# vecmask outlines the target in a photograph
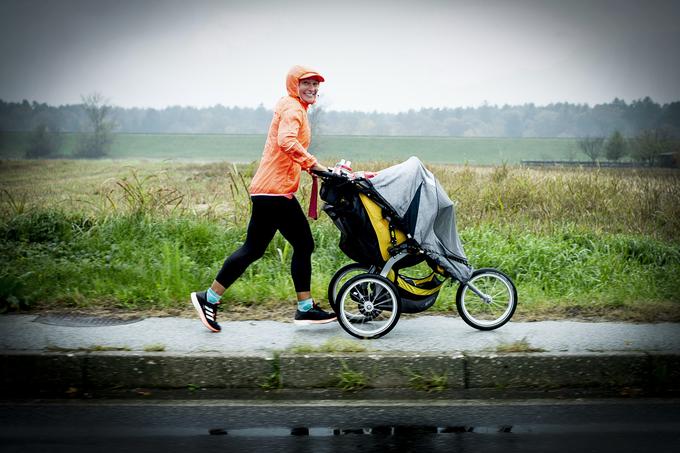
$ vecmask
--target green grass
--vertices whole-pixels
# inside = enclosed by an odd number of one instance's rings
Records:
[[[3,310],[41,307],[118,308],[126,310],[176,310],[187,306],[187,294],[210,283],[227,255],[241,244],[245,236],[249,205],[246,189],[254,165],[95,161],[0,161],[0,305]],[[616,171],[529,170],[507,166],[492,168],[433,165],[432,169],[457,204],[458,224],[467,254],[474,267],[496,267],[510,275],[518,287],[520,302],[515,319],[591,317],[640,321],[680,321],[680,179],[677,172],[628,170]],[[278,233],[266,252],[225,294],[225,309],[267,313],[274,307],[294,307],[294,290],[289,272],[290,248]],[[311,225],[316,244],[312,290],[318,300],[324,301],[327,285],[334,271],[349,261],[337,247],[339,232],[324,214]],[[445,312],[455,311],[455,284],[447,284],[431,310]],[[305,207],[309,182],[307,177],[299,195]],[[361,167],[382,168],[387,164],[357,164]]]
[[[156,343],[158,344],[151,344],[144,347],[144,351],[147,352],[164,352],[166,348],[164,344]]]
[[[547,138],[471,138],[449,137],[385,137],[363,136],[319,136],[314,139],[314,153],[329,166],[340,157],[353,161],[401,161],[412,155],[417,155],[424,161],[434,163],[451,163],[477,165],[486,165],[506,163],[518,163],[522,160],[551,160],[579,158],[575,139]],[[115,159],[149,159],[153,160],[253,162],[259,159],[266,139],[266,135],[187,134],[116,134],[109,157]],[[16,159],[24,157],[30,133],[22,132],[0,132],[0,159]],[[58,154],[64,157],[71,157],[77,146],[78,134],[62,134],[62,143]]]
[[[513,342],[500,344],[495,348],[495,352],[500,353],[530,353],[545,352],[545,349],[531,346],[526,338]]]
[[[283,388],[280,369],[280,353],[275,351],[274,356],[272,363],[272,372],[266,376],[262,382],[258,385],[264,390],[274,390]]]
[[[110,306],[126,309],[168,309],[185,306],[187,294],[211,282],[226,253],[243,241],[245,231],[207,220],[178,218],[154,219],[142,216],[119,216],[98,220],[48,211],[17,216],[3,224],[0,248],[0,299],[8,306]],[[476,267],[495,266],[510,274],[518,286],[521,302],[517,312],[520,317],[591,315],[629,318],[678,319],[678,289],[680,285],[680,246],[633,236],[579,232],[567,227],[547,235],[488,225],[465,229],[463,235],[468,255]],[[254,264],[229,290],[224,298],[227,305],[265,306],[295,299],[287,259],[282,262],[278,251],[285,241],[278,235],[262,259]],[[317,249],[314,258],[313,291],[321,301],[333,271],[348,261],[337,248],[337,235],[331,225],[318,225],[314,230]],[[455,285],[447,285],[434,309],[455,310]]]
[[[344,391],[354,391],[363,389],[368,386],[368,380],[362,371],[356,371],[349,368],[345,361],[341,361],[342,369],[339,373],[338,372],[336,386]]]
[[[300,344],[292,346],[289,350],[293,353],[297,354],[320,353],[318,352],[327,353],[349,353],[366,352],[367,350],[366,346],[357,341],[345,339],[346,338],[331,338],[324,343],[318,346],[307,344]]]
[[[438,374],[434,372],[430,372],[429,375],[422,375],[409,371],[410,376],[409,381],[409,386],[415,390],[424,391],[429,393],[434,392],[442,392],[448,388],[448,377],[444,374]]]

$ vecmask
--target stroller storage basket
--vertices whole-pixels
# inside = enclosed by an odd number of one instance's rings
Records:
[[[440,279],[434,271],[428,277],[418,279],[405,276],[397,273],[395,282],[402,301],[402,311],[405,313],[417,313],[425,310],[431,307],[435,302],[438,296],[439,292],[446,280]]]

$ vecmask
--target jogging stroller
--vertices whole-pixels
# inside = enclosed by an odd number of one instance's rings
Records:
[[[487,268],[475,270],[469,265],[456,230],[454,205],[437,180],[415,156],[404,162],[388,168],[369,179],[358,174],[329,172],[313,172],[322,179],[320,197],[325,202],[323,209],[341,232],[339,247],[354,262],[339,269],[331,279],[328,289],[328,299],[343,329],[357,338],[367,339],[380,337],[391,331],[397,323],[401,313],[417,313],[428,309],[434,304],[442,286],[448,278],[459,282],[456,298],[457,312],[468,325],[481,330],[494,330],[510,320],[517,306],[517,291],[510,277],[495,269]],[[429,275],[419,278],[406,275],[404,270],[426,262]]]

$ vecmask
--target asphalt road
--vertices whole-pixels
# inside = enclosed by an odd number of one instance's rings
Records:
[[[411,451],[596,452],[617,452],[677,451],[680,446],[680,399],[530,399],[526,400],[457,400],[401,401],[397,400],[297,401],[239,401],[231,400],[179,401],[110,400],[8,401],[0,403],[0,452],[95,452],[99,453],[125,451],[311,451],[315,452],[356,451]]]

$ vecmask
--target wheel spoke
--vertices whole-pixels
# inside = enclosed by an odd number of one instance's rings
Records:
[[[373,301],[374,302],[380,298],[382,297],[382,296],[385,292],[384,288],[382,286],[373,284],[372,287],[371,296],[369,300]]]
[[[495,302],[494,302],[488,306],[490,307],[488,308],[495,308],[500,309],[501,313],[504,312],[507,307],[507,304],[503,304]]]
[[[501,287],[495,292],[494,292],[492,297],[495,298],[506,295],[507,293],[507,288],[503,287]]]
[[[391,296],[388,294],[384,294],[383,296],[378,299],[374,299],[374,306],[378,307],[381,306],[391,306],[392,300]]]

